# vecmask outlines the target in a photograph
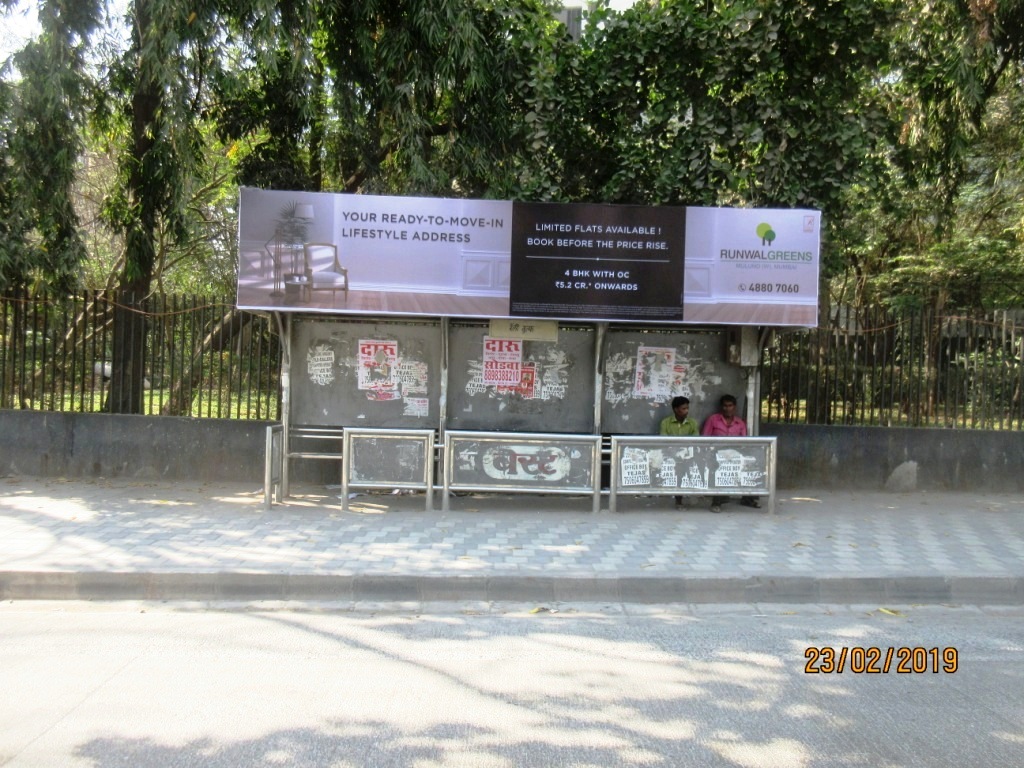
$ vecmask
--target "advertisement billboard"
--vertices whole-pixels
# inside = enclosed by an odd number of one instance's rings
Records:
[[[680,208],[585,204],[515,203],[513,209],[510,309],[512,315],[534,317],[579,317],[626,320],[683,321],[683,252],[685,219]]]
[[[688,207],[686,211],[686,320],[690,322],[760,325],[786,325],[815,326],[817,322],[820,234],[820,212],[809,210],[770,209],[733,209]]]
[[[276,191],[243,188],[240,193],[237,303],[240,309],[344,314],[627,321],[653,323],[783,325],[816,325],[820,213],[812,210],[746,209],[543,203]]]

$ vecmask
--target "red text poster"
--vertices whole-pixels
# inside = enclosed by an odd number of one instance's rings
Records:
[[[521,378],[523,340],[519,339],[503,339],[484,336],[483,369],[483,386],[518,386]]]

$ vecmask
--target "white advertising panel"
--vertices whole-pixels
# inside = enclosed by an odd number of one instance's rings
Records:
[[[817,317],[820,231],[820,212],[811,210],[699,208],[689,207],[687,213],[685,254],[687,275],[685,320],[758,325],[816,325]]]
[[[497,201],[272,191],[244,188],[240,192],[238,306],[243,309],[368,314],[495,317],[508,316],[512,202]]]

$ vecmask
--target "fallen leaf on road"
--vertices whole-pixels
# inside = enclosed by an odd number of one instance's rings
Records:
[[[879,608],[879,611],[888,615],[896,616],[901,617],[905,615],[898,611],[896,611],[882,607],[883,608]]]

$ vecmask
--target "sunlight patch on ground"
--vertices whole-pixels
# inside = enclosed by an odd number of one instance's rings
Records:
[[[807,748],[799,742],[789,739],[775,739],[766,743],[742,743],[719,741],[711,743],[712,748],[725,758],[741,766],[753,768],[800,768],[809,764],[812,756]]]
[[[5,509],[11,509],[20,512],[27,512],[59,520],[70,520],[82,522],[94,520],[97,516],[97,512],[84,502],[72,499],[62,499],[56,504],[52,498],[33,495],[26,495],[30,492],[23,492],[19,495],[8,497],[4,503]]]

